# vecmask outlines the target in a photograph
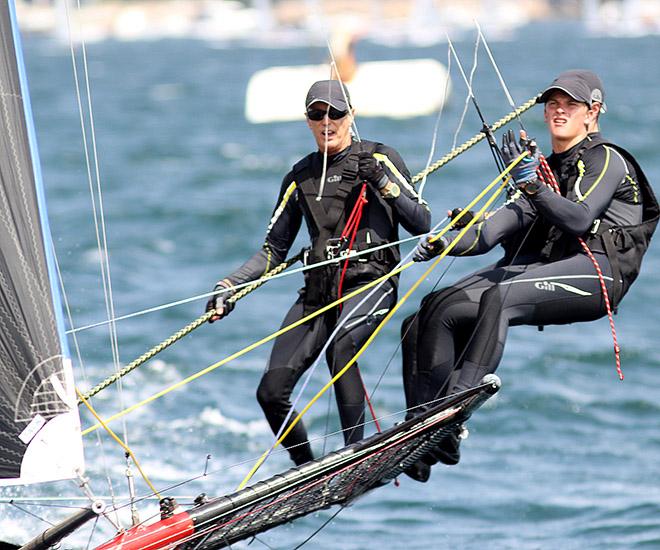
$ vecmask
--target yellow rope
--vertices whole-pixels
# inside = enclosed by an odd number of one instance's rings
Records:
[[[107,425],[100,417],[84,396],[76,389],[80,401],[85,405],[100,424],[108,433],[124,450],[131,458],[135,464],[142,477],[153,493],[155,495],[161,500],[161,496],[142,469],[139,462],[133,452]]]
[[[414,184],[446,164],[478,143],[486,137],[485,132],[480,132],[459,146],[455,148],[440,159],[435,162],[428,167],[417,174],[412,179],[412,183]],[[535,96],[519,107],[494,123],[490,128],[493,133],[516,118],[521,114],[525,112],[535,105],[539,96]]]
[[[162,351],[204,324],[214,315],[215,311],[209,311],[181,329],[165,340],[158,344],[114,374],[105,379],[83,395],[84,399],[89,399],[114,383],[118,380],[146,362]],[[440,168],[479,142],[486,136],[481,132],[455,148],[440,159],[416,175],[412,179],[413,184]],[[267,273],[265,277],[243,289],[229,300],[233,302],[243,297],[265,282],[266,277],[278,274],[289,266],[294,261],[286,261]],[[495,131],[511,121],[536,104],[537,98],[536,96],[518,108],[494,123],[490,130]],[[454,221],[460,220],[461,214]],[[77,403],[82,405],[82,398]]]
[[[346,295],[340,299],[277,331],[248,346],[226,358],[213,364],[206,368],[155,394],[132,406],[125,409],[106,419],[106,422],[111,422],[181,387],[231,361],[266,343],[296,327],[322,314],[349,299],[391,277],[401,272],[405,268],[399,268],[389,273]],[[82,431],[82,435],[87,435],[102,426],[100,424],[96,424]]]
[[[423,274],[389,312],[354,356],[308,403],[292,421],[287,428],[270,449],[263,454],[240,484],[236,490],[242,489],[253,476],[273,449],[280,445],[306,413],[314,404],[357,360],[371,343],[400,307],[406,302],[409,297],[435,268],[438,264],[456,245],[465,234],[487,210],[508,183],[507,173],[527,155],[526,151],[516,159],[485,188],[483,192],[466,207],[461,213],[465,212],[471,208],[479,199],[483,195],[496,185],[498,181],[503,180],[498,188],[477,213],[465,226]],[[437,240],[450,229],[452,225],[448,225],[432,239]],[[408,262],[407,267],[415,262]],[[458,215],[455,221],[460,220]]]
[[[398,274],[413,265],[413,261],[401,266],[373,281],[293,323],[273,333],[225,358],[149,397],[107,418],[105,422],[111,422],[141,407],[154,401],[235,359],[318,316],[333,308],[347,300]],[[455,223],[485,195],[514,164],[512,165],[473,199],[453,221]],[[82,435],[87,435],[102,426],[98,423],[82,431]],[[434,237],[439,238],[450,229],[452,225],[448,225]]]
[[[378,278],[299,320],[273,333],[227,357],[149,397],[117,413],[106,419],[108,423],[122,417],[131,412],[158,399],[179,388],[239,357],[322,314],[347,300],[400,273],[415,263],[411,261]],[[453,221],[454,223],[460,220],[465,213],[469,210],[504,176],[520,160],[518,159],[475,197]],[[99,428],[102,424],[98,423],[82,431],[82,435],[88,435]],[[436,239],[445,234],[452,226],[448,225],[436,235]],[[474,220],[478,219],[477,215]]]
[[[184,327],[162,342],[158,344],[114,374],[95,386],[82,397],[85,399],[89,399],[135,369],[143,364],[165,349],[178,341],[197,328],[205,323],[216,313],[215,310],[210,310],[199,317]],[[231,297],[228,301],[233,303],[239,300],[263,284],[271,277],[283,271],[300,259],[301,253],[294,257],[280,264],[268,272],[261,278],[257,281],[245,287]],[[78,404],[82,404],[82,399],[79,399]]]

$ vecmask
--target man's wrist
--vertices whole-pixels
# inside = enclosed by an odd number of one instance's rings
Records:
[[[541,184],[537,177],[523,182],[518,186],[524,194],[531,197],[537,194],[541,186]]]
[[[378,189],[380,192],[383,198],[389,199],[393,199],[399,197],[401,191],[399,186],[395,183],[388,180],[384,186]]]
[[[234,288],[233,284],[228,278],[224,278],[224,279],[217,281],[216,285],[215,286],[215,290],[229,289],[230,290]]]
[[[389,179],[387,175],[383,173],[383,174],[376,183],[375,181],[374,183],[375,187],[380,191],[382,191],[388,185],[389,181]]]

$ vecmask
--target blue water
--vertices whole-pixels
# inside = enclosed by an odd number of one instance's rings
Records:
[[[658,390],[660,358],[655,339],[660,321],[655,290],[659,282],[660,249],[654,245],[647,256],[643,272],[616,317],[626,380],[617,381],[607,321],[546,329],[542,334],[531,327],[512,329],[500,370],[503,386],[499,396],[473,417],[459,466],[435,468],[429,483],[422,485],[406,479],[370,494],[342,513],[308,544],[308,548],[597,549],[660,548],[660,451]],[[295,65],[324,60],[323,49],[218,49],[200,41],[105,42],[87,48],[115,309],[118,316],[205,292],[259,247],[283,176],[293,162],[311,150],[312,141],[303,122],[253,126],[243,118],[243,99],[248,78],[254,71],[273,65]],[[125,418],[129,444],[156,486],[166,487],[202,474],[209,453],[208,477],[168,491],[185,503],[202,491],[215,496],[233,490],[250,468],[241,461],[257,458],[272,440],[253,395],[270,349],[267,344]],[[610,111],[601,119],[604,134],[634,152],[652,182],[660,182],[660,103],[659,38],[587,39],[576,29],[541,25],[521,31],[514,40],[490,45],[516,100],[526,101],[563,69],[586,65],[602,74]],[[43,38],[28,35],[24,42],[53,234],[69,303],[77,327],[105,319],[105,311],[71,63],[67,49]],[[270,283],[240,303],[229,319],[200,329],[124,379],[122,395],[113,388],[93,401],[104,417],[145,398],[276,330],[303,279],[299,275]],[[373,401],[386,426],[399,419],[404,405],[397,348],[399,324],[438,280],[434,274],[393,319],[360,363],[367,386],[372,388],[389,365]],[[464,204],[495,176],[489,151],[482,143],[430,178],[425,193],[437,222],[445,210]],[[118,323],[119,353],[124,365],[200,314],[203,300]],[[361,137],[383,141],[399,149],[414,174],[424,167],[433,134],[434,116],[404,121],[357,118]],[[126,495],[122,451],[107,438],[86,437],[86,459],[94,493],[108,497],[107,475],[117,495]],[[107,327],[78,335],[85,370],[76,362],[76,378],[87,388],[113,370]],[[510,110],[483,52],[475,79],[475,94],[487,119],[493,121]],[[294,548],[330,517],[325,511],[262,535],[250,547]],[[4,539],[21,542],[47,526],[15,508],[0,503],[0,532]],[[362,43],[357,50],[359,59],[446,58],[446,47],[389,49]],[[441,125],[436,159],[449,149],[466,93],[455,72],[454,91]],[[42,487],[3,490],[0,496],[80,496],[74,485],[64,482]],[[307,419],[317,453],[322,452],[328,402],[324,397],[310,412]],[[83,548],[111,537],[114,530],[105,522],[70,539],[65,548]],[[80,501],[59,502],[22,507],[51,521]],[[447,283],[497,257],[497,252],[487,258],[457,260],[443,280]],[[548,152],[540,107],[523,116],[526,125]],[[261,471],[264,476],[289,467],[287,457],[276,453]],[[478,132],[480,123],[470,108],[459,142]],[[309,399],[328,379],[321,367],[305,395]],[[418,267],[403,274],[402,289],[411,285],[423,272]],[[466,65],[471,58],[473,44],[461,41],[456,45]],[[335,409],[331,403],[329,431],[337,428]],[[154,501],[142,509],[143,519],[156,511]],[[336,435],[327,441],[327,449],[341,445]],[[112,426],[122,434],[122,421]]]

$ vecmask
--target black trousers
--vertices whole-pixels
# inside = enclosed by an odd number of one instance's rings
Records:
[[[424,298],[418,313],[405,319],[402,326],[403,346],[403,376],[408,409],[423,407],[433,400],[474,386],[487,374],[495,371],[501,360],[509,327],[520,325],[556,325],[595,320],[605,315],[606,310],[599,280],[592,262],[586,255],[579,253],[556,262],[501,266],[491,266],[466,277],[454,285],[430,294]],[[610,296],[612,291],[611,267],[607,258],[601,254],[596,254]]]
[[[355,311],[356,307],[371,290],[365,291],[344,302],[341,313],[335,308],[287,332],[275,340],[268,365],[258,388],[257,398],[274,433],[279,431],[292,405],[290,399],[294,387],[302,375],[315,361],[335,327],[347,317],[351,316],[327,349],[326,358],[332,377],[346,365],[374,331],[378,324],[396,302],[396,288],[388,281]],[[355,442],[363,438],[364,406],[364,390],[356,362],[334,385],[341,424],[346,444]],[[296,464],[301,464],[313,458],[305,427],[300,420],[283,442]],[[293,304],[282,324],[282,328],[304,317],[302,297]],[[356,288],[346,288],[343,295],[348,294]],[[296,416],[295,410],[290,417],[289,422]]]

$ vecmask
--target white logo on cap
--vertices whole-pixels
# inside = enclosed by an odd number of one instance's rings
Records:
[[[603,103],[603,97],[602,93],[600,89],[597,88],[592,91],[591,95],[591,99],[592,101],[596,101],[600,103]]]

